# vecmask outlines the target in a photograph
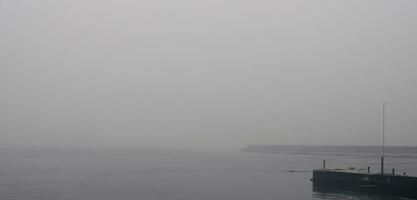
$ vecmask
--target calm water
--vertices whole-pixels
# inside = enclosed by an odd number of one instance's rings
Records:
[[[288,173],[287,170],[308,170],[321,167],[322,160],[326,158],[329,168],[345,168],[352,166],[365,168],[370,165],[376,172],[378,165],[378,158],[370,156],[334,156],[279,154],[264,154],[241,152],[237,150],[129,150],[113,149],[90,150],[0,150],[0,200],[135,200],[235,200],[323,199],[402,199],[398,197],[384,197],[376,195],[351,193],[347,192],[320,192],[312,191],[311,172]],[[387,168],[395,167],[399,172],[406,171],[410,174],[417,175],[417,159],[406,157],[387,158]]]

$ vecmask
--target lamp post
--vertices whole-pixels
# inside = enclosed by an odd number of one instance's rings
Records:
[[[382,115],[382,148],[381,165],[381,174],[385,173],[384,172],[384,163],[385,147],[385,106],[388,104],[384,102],[383,104]]]

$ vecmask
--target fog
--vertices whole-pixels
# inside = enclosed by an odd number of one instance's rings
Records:
[[[386,145],[417,145],[417,16],[417,1],[409,0],[392,1],[326,0],[310,1],[306,0],[270,1],[223,0],[195,1],[187,0],[119,1],[101,0],[45,1],[0,0],[0,147],[34,147],[57,146],[93,147],[102,146],[120,147],[219,148],[240,148],[250,144],[373,145],[381,144],[382,102],[388,102]]]

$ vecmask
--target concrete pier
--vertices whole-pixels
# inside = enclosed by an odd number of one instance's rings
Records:
[[[359,191],[380,191],[386,193],[398,193],[406,195],[417,198],[417,177],[408,176],[390,173],[383,174],[381,173],[377,173],[373,174],[369,173],[362,173],[338,170],[318,169],[313,171],[313,187],[316,189],[321,189],[330,187],[334,188],[345,189],[347,188]]]

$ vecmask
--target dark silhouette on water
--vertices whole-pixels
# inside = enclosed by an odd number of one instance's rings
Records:
[[[323,169],[319,169],[313,170],[313,189],[318,190],[346,190],[350,190],[362,192],[367,192],[379,194],[399,195],[416,198],[417,196],[417,177],[395,174],[395,169],[393,168],[391,174],[385,172],[384,166],[385,146],[385,108],[387,104],[384,102],[382,106],[382,150],[380,166],[380,173],[370,173],[370,167],[368,167],[367,173],[358,172],[349,170],[348,171],[327,169],[325,160],[323,160]]]
[[[323,162],[323,169],[319,169],[313,170],[313,176],[312,181],[314,190],[350,190],[359,192],[378,193],[382,194],[399,195],[410,197],[417,198],[417,177],[395,174],[395,170],[393,169],[391,174],[385,173],[369,173],[369,167],[368,169],[368,173],[364,173],[355,171],[349,171],[329,169],[325,168],[325,162]]]

